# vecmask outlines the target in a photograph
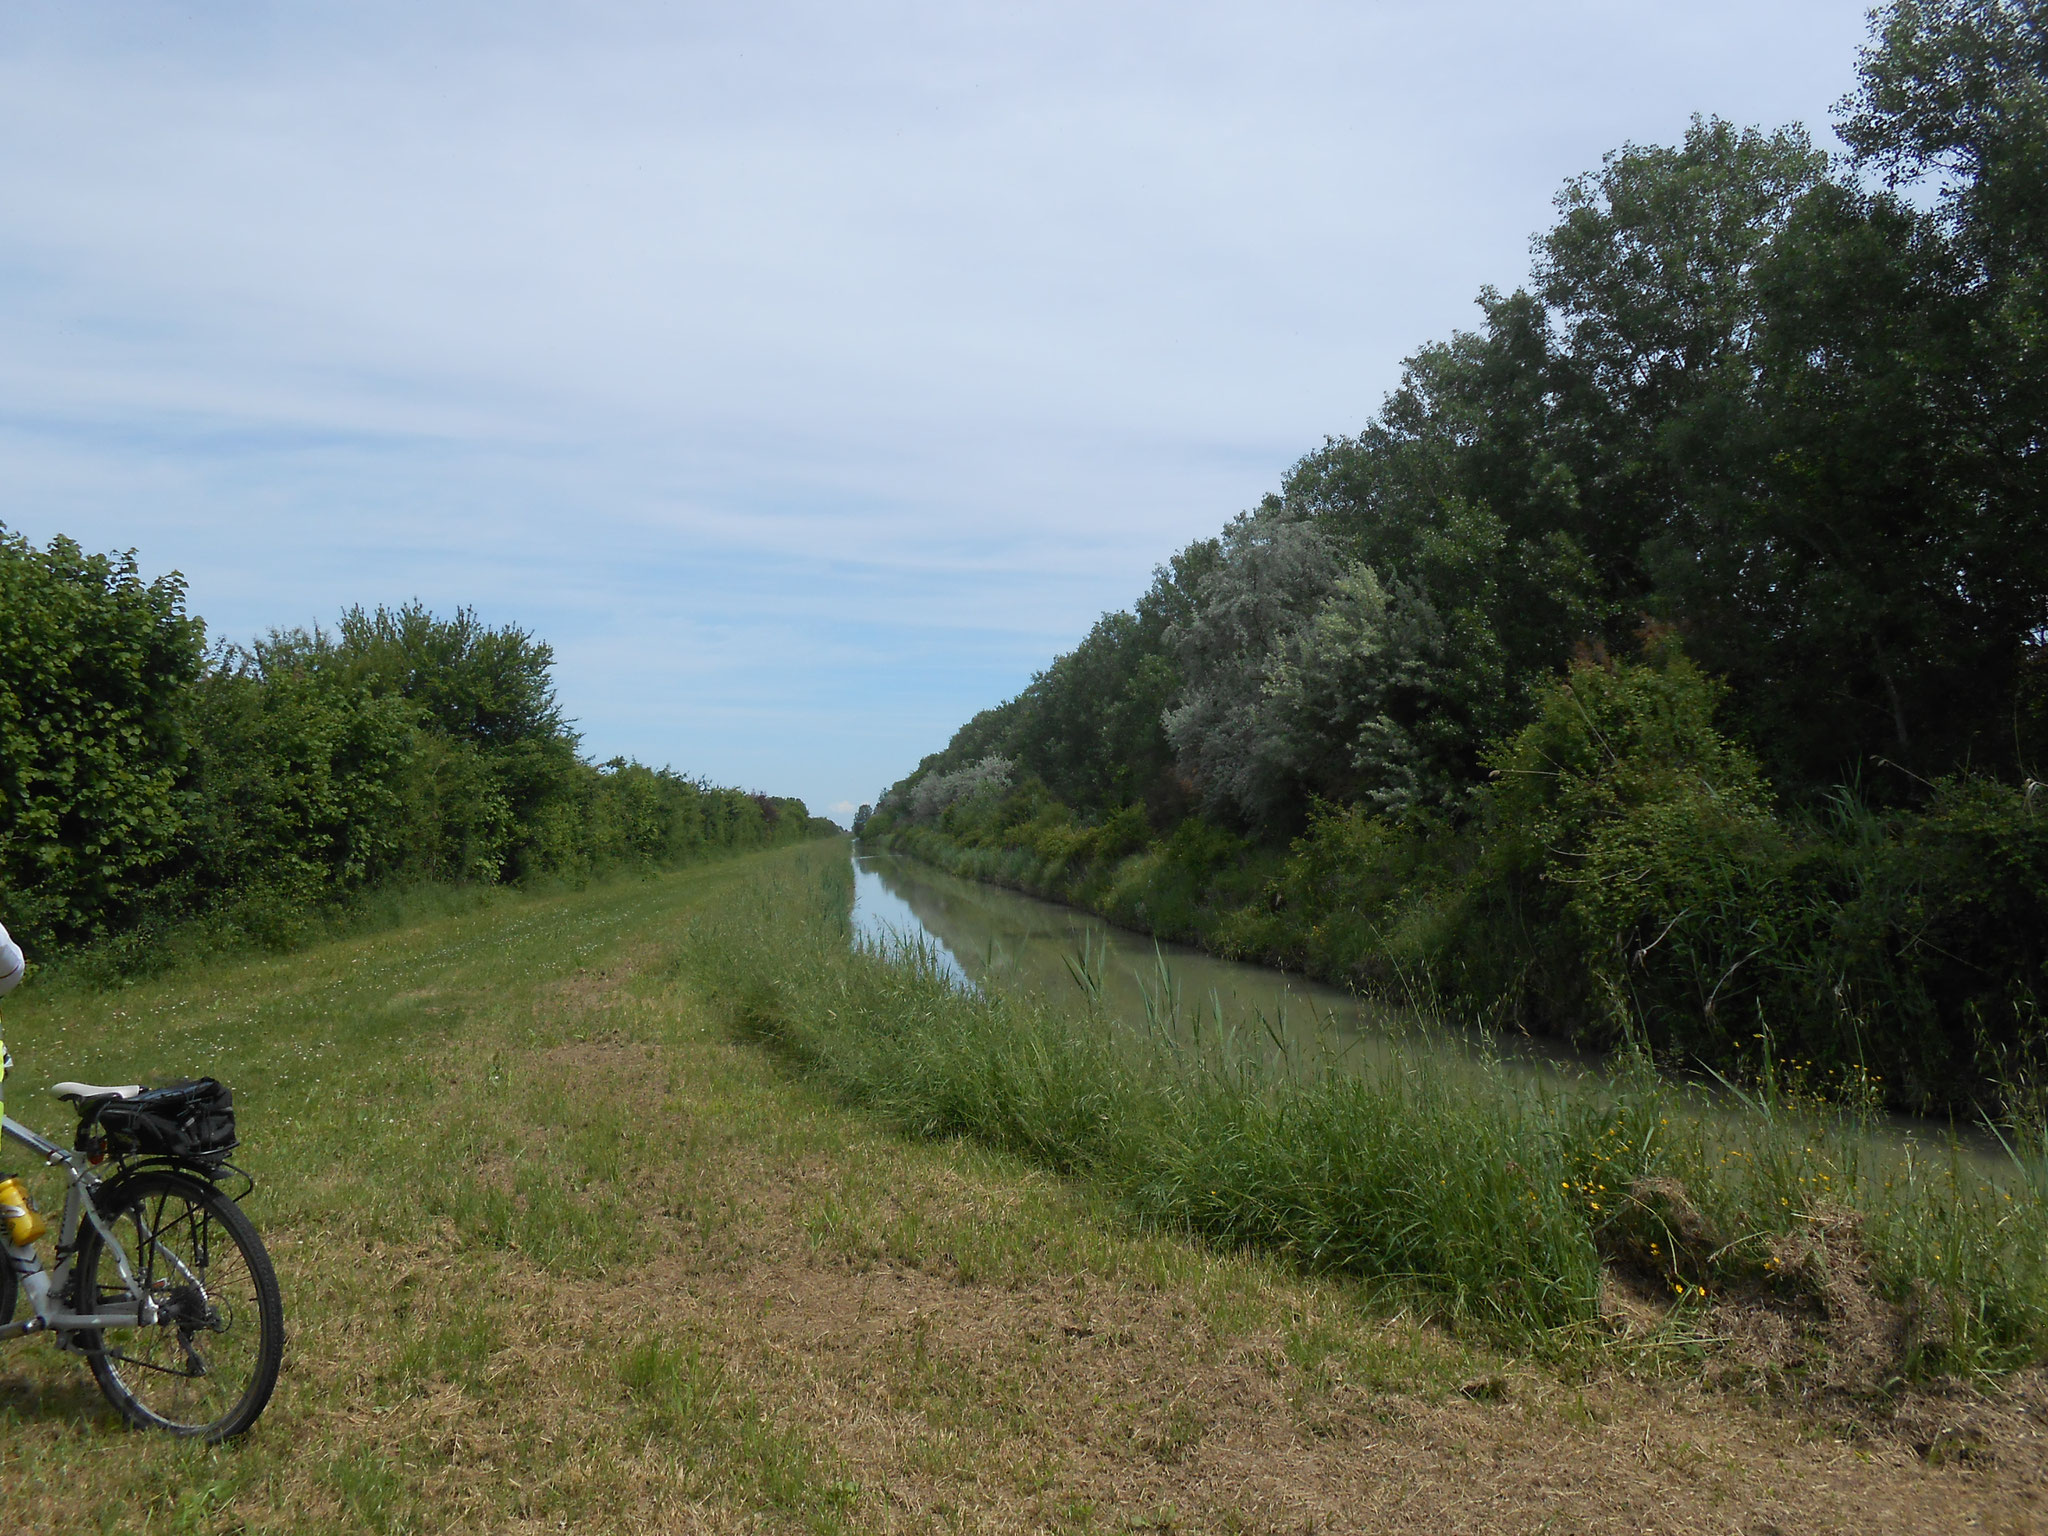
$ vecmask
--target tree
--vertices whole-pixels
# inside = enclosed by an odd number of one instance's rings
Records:
[[[1197,582],[1194,609],[1172,626],[1166,639],[1183,681],[1179,703],[1165,716],[1165,729],[1183,771],[1195,785],[1205,808],[1244,824],[1283,828],[1301,809],[1300,785],[1290,766],[1282,707],[1269,690],[1284,647],[1305,627],[1345,573],[1343,562],[1325,529],[1271,495],[1255,511],[1240,515],[1225,529],[1217,562]]]
[[[189,748],[181,706],[204,661],[204,626],[184,612],[184,583],[176,573],[144,582],[133,554],[90,555],[62,536],[41,549],[0,528],[0,887],[5,889],[7,923],[35,946],[86,938],[130,913],[146,887],[174,856],[185,824],[179,782]]]
[[[415,601],[394,609],[353,607],[343,615],[323,663],[365,680],[377,692],[391,692],[417,703],[441,733],[488,747],[574,739],[563,720],[552,685],[553,648],[516,626],[489,629],[469,607],[458,608],[452,618],[440,619]]]

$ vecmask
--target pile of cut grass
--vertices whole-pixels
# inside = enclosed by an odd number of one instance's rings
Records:
[[[886,954],[849,944],[847,872],[833,868],[803,891],[760,887],[760,910],[730,909],[698,928],[692,961],[744,1034],[770,1045],[841,1096],[919,1137],[975,1139],[1096,1183],[1143,1220],[1224,1245],[1278,1253],[1309,1271],[1355,1275],[1514,1346],[1550,1351],[1612,1332],[1612,1288],[1664,1300],[1679,1320],[1739,1302],[1825,1319],[1854,1291],[1882,1311],[1883,1358],[1853,1384],[2002,1371],[2048,1358],[2048,1165],[2036,1135],[1997,1169],[1953,1142],[1930,1151],[1881,1135],[1865,1115],[1772,1087],[1735,1107],[1636,1067],[1572,1080],[1536,1080],[1414,1040],[1372,1063],[1286,1064],[1225,1038],[1198,1045],[1035,998],[959,990],[931,954],[909,944]]]

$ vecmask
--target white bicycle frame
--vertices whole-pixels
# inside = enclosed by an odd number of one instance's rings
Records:
[[[157,1307],[136,1279],[127,1254],[102,1219],[90,1192],[101,1183],[85,1153],[63,1148],[9,1117],[0,1116],[0,1133],[36,1153],[46,1166],[63,1168],[69,1180],[59,1229],[58,1263],[43,1294],[34,1298],[35,1316],[0,1324],[0,1341],[47,1330],[89,1330],[151,1326],[157,1322]],[[76,1313],[66,1310],[81,1221],[89,1221],[107,1247],[131,1300],[93,1313]],[[150,1240],[180,1273],[185,1283],[205,1294],[203,1286],[173,1251]]]

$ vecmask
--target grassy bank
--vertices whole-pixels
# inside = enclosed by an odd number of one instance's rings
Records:
[[[515,884],[428,879],[375,887],[314,905],[280,906],[268,913],[260,932],[235,918],[209,912],[161,918],[87,943],[32,956],[31,973],[37,994],[120,991],[144,981],[191,973],[263,955],[280,958],[310,947],[362,939],[443,920],[487,913],[499,907],[648,884],[749,855],[759,847],[708,847],[664,862],[616,864],[569,874],[538,874]],[[829,823],[814,818],[799,835],[803,841],[836,840],[842,833]]]
[[[843,843],[718,862],[656,877],[387,914],[389,926],[138,979],[117,993],[29,986],[5,1004],[10,1113],[55,1134],[69,1114],[38,1087],[65,1075],[116,1081],[212,1072],[235,1087],[255,1193],[246,1203],[276,1257],[287,1305],[287,1364],[274,1404],[246,1442],[211,1451],[122,1430],[76,1363],[38,1340],[0,1350],[0,1523],[19,1532],[921,1530],[973,1509],[1005,1528],[1091,1529],[1098,1510],[1171,1511],[1184,1460],[1216,1415],[1180,1403],[1192,1374],[1249,1336],[1275,1352],[1256,1374],[1287,1389],[1343,1372],[1439,1400],[1499,1363],[1485,1353],[1359,1313],[1345,1287],[1297,1283],[1276,1267],[1122,1229],[1106,1203],[994,1152],[908,1144],[831,1104],[733,1035],[697,985],[702,935],[735,911],[782,923],[840,874]],[[1155,1296],[1175,1338],[1116,1349],[1062,1398],[1093,1332],[1143,1327]],[[964,1297],[987,1315],[947,1319]],[[56,1186],[30,1173],[45,1205]]]
[[[1010,1103],[1016,1132],[980,1120],[972,1137],[902,1137],[913,1096],[854,1106],[834,1008],[939,1057],[965,1017],[925,977],[867,961],[831,964],[845,883],[843,846],[819,844],[580,891],[502,893],[486,904],[279,955],[247,954],[104,994],[26,989],[6,1004],[13,1113],[54,1132],[66,1113],[30,1089],[48,1079],[214,1072],[235,1085],[256,1192],[247,1203],[277,1258],[287,1304],[287,1366],[271,1409],[245,1442],[212,1451],[121,1430],[75,1364],[37,1340],[0,1350],[0,1524],[22,1532],[206,1533],[1144,1531],[1696,1529],[1706,1520],[1829,1530],[1876,1510],[1891,1530],[2011,1521],[2043,1471],[2020,1400],[1905,1395],[1846,1420],[1750,1414],[1731,1393],[1694,1394],[1668,1370],[1641,1384],[1617,1370],[1540,1368],[1474,1333],[1455,1338],[1381,1306],[1362,1282],[1188,1236],[1170,1220],[1137,1224],[1110,1181],[1052,1176],[1027,1142],[1012,1097],[960,1098],[961,1122]],[[1069,1108],[1066,1167],[1090,1170],[1109,1099]],[[808,1040],[826,1080],[787,1069]]]
[[[1800,1368],[1837,1386],[1874,1388],[1893,1378],[2006,1370],[2048,1357],[2048,1208],[2040,1147],[2019,1147],[1996,1182],[1957,1150],[1907,1153],[1871,1133],[1875,1095],[1865,1089],[1862,1112],[1811,1094],[1798,1063],[1761,1072],[1763,1086],[1736,1113],[1643,1069],[1551,1086],[1415,1042],[1384,1064],[1340,1068],[1278,1064],[1229,1040],[1193,1046],[1031,1000],[957,992],[928,957],[849,953],[842,891],[822,891],[802,927],[743,913],[707,941],[711,980],[750,1033],[775,1045],[842,1095],[921,1137],[971,1137],[1089,1180],[1153,1226],[1278,1255],[1310,1272],[1344,1272],[1512,1347],[1551,1351],[1612,1333],[1641,1307],[1673,1332],[1723,1332],[1720,1309],[1772,1316],[1812,1334]],[[1860,1307],[1859,1338],[1835,1326]]]
[[[1587,1050],[1646,1045],[1666,1067],[1748,1078],[1760,1073],[1759,1035],[1828,1072],[1875,1082],[1894,1108],[1974,1116],[1978,1104],[2022,1122],[2042,1118],[2048,1058],[2041,1011],[2048,984],[2048,808],[2039,787],[1964,774],[1925,786],[1919,805],[1877,807],[1854,784],[1796,801],[1777,794],[1753,755],[1715,723],[1726,690],[1667,642],[1646,662],[1581,663],[1535,691],[1536,719],[1483,753],[1490,776],[1453,810],[1387,811],[1316,800],[1285,826],[1256,828],[1185,808],[1070,803],[998,755],[950,769],[932,758],[861,821],[862,836],[948,869],[1086,907],[1125,925],[1399,999],[1424,990],[1467,1019],[1567,1039]]]

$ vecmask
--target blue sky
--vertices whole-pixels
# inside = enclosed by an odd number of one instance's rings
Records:
[[[70,4],[7,0],[0,39],[0,522],[39,540],[60,532],[188,577],[193,608],[224,638],[332,619],[347,604],[421,600],[527,626],[555,645],[561,696],[595,757],[622,754],[805,800],[842,818],[1142,588],[1154,564],[1256,500],[1304,450],[1364,423],[1414,347],[1470,323],[1477,289],[1518,283],[1558,185],[1624,142],[1672,142],[1695,111],[1825,132],[1829,106],[1849,88],[1864,8],[1831,0],[1660,3],[976,4]]]

